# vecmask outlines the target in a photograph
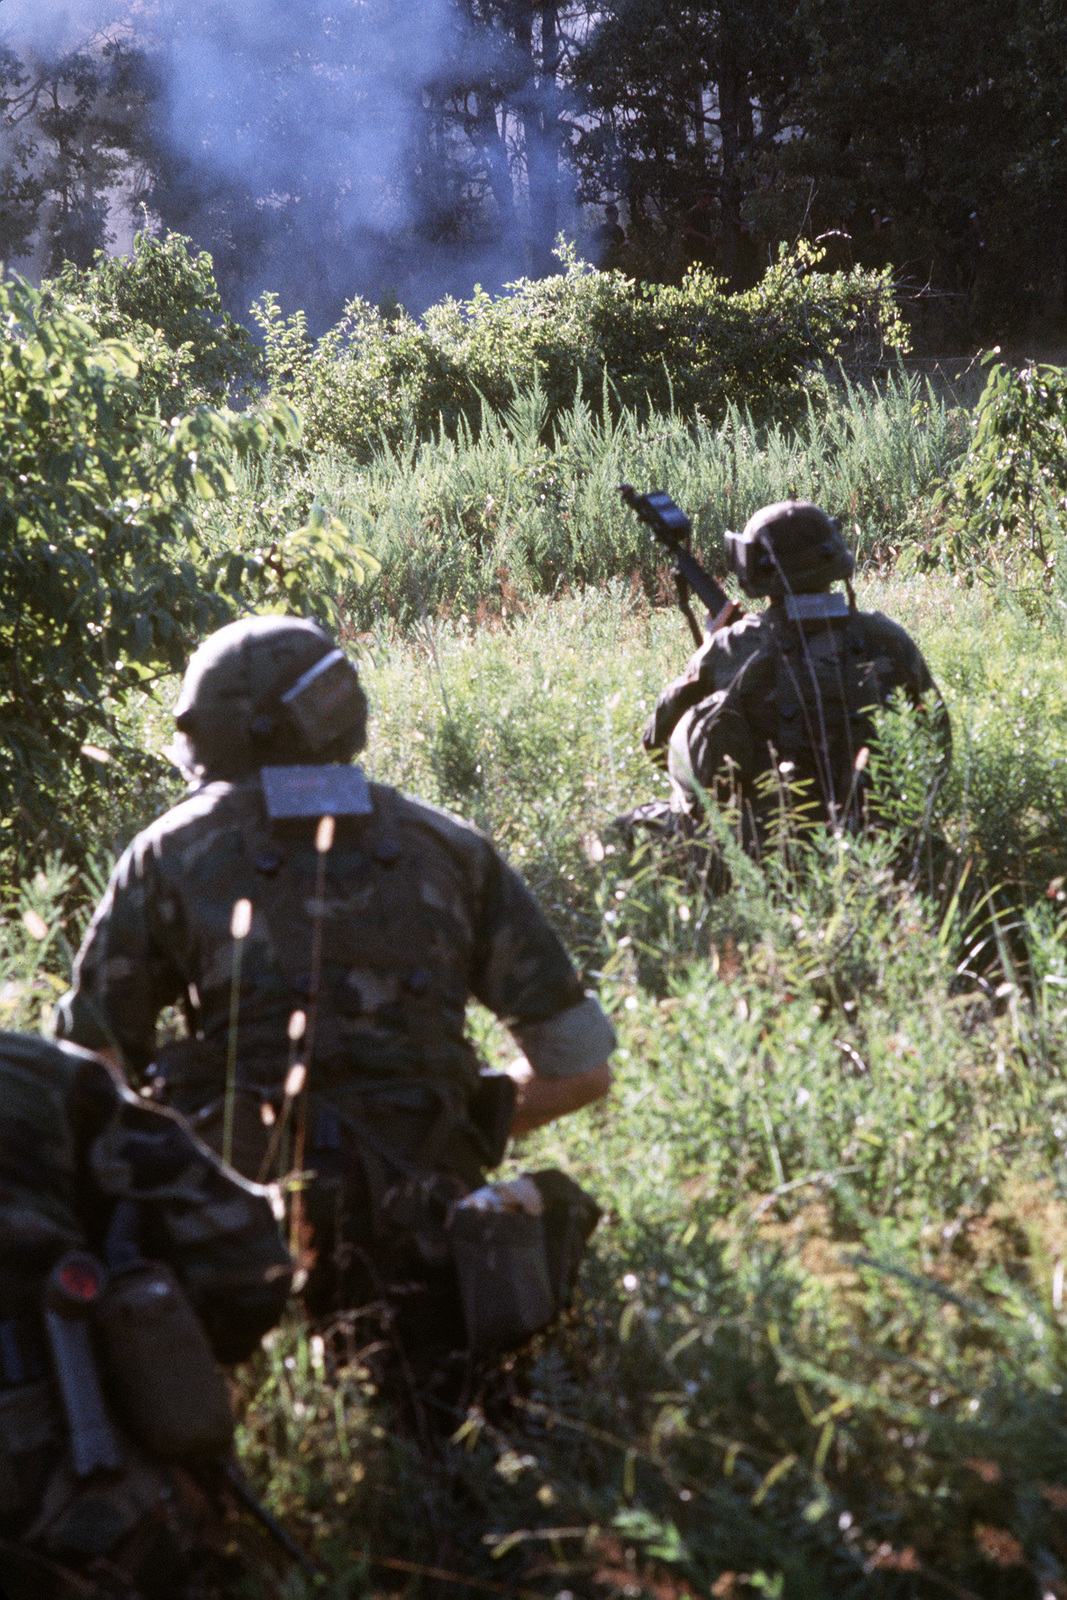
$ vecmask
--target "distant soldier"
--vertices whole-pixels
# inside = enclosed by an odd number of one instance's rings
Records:
[[[140,834],[120,860],[78,957],[73,989],[60,1008],[59,1031],[80,1042],[111,1050],[138,1083],[152,1075],[166,1100],[190,1116],[205,1138],[251,1177],[300,1170],[313,1174],[293,1204],[314,1264],[304,1297],[315,1311],[382,1300],[403,1309],[414,1343],[506,1344],[548,1321],[568,1289],[597,1209],[560,1173],[500,1203],[527,1211],[522,1221],[484,1225],[530,1235],[514,1283],[483,1294],[477,1280],[481,1260],[505,1261],[502,1241],[481,1257],[471,1240],[481,1225],[461,1204],[502,1156],[507,1138],[584,1106],[608,1091],[614,1032],[524,883],[477,830],[438,809],[367,780],[350,761],[365,741],[366,701],[355,668],[315,622],[289,617],[261,617],[235,622],[210,637],[192,657],[175,711],[178,760],[195,785],[190,796]],[[465,1030],[465,1008],[473,997],[508,1024],[528,1065],[518,1089],[506,1074],[485,1075]],[[155,1030],[159,1011],[175,1001],[185,1010],[189,1036],[159,1048]],[[503,1326],[508,1294],[515,1314],[511,1336]],[[486,1325],[494,1305],[503,1311],[499,1328]]]
[[[903,628],[883,615],[858,611],[849,581],[855,565],[835,520],[809,501],[785,501],[765,507],[752,517],[741,534],[726,534],[728,559],[748,597],[768,596],[771,604],[710,635],[680,676],[661,693],[642,740],[648,751],[666,749],[674,814],[689,832],[702,815],[702,794],[738,810],[744,844],[758,854],[785,790],[810,817],[847,828],[865,820],[875,803],[867,757],[876,740],[875,714],[898,692],[914,707],[929,712],[947,765],[952,748],[948,714],[921,652]],[[831,592],[835,581],[845,582],[847,595]]]
[[[615,265],[619,249],[625,244],[626,235],[619,222],[619,209],[613,202],[605,206],[605,221],[595,231],[591,240],[594,262],[598,270],[607,270]]]
[[[724,272],[718,221],[716,216],[717,198],[711,191],[701,191],[684,215],[682,234],[683,249],[688,262],[720,275]]]
[[[223,1593],[225,1535],[213,1490],[211,1462],[230,1449],[233,1423],[225,1380],[214,1362],[243,1360],[282,1313],[292,1274],[266,1195],[225,1169],[172,1113],[144,1104],[103,1060],[76,1047],[0,1033],[0,1589],[9,1599],[210,1600]]]

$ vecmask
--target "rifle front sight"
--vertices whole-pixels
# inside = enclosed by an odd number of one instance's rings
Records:
[[[692,533],[691,521],[678,505],[663,491],[655,490],[639,495],[630,484],[622,484],[619,490],[624,501],[650,529],[654,536],[663,543],[672,547],[688,544]]]

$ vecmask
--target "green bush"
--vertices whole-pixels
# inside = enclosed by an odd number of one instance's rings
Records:
[[[983,357],[989,373],[969,428],[968,449],[941,494],[923,537],[906,554],[909,567],[922,571],[941,565],[966,575],[969,581],[1005,581],[1039,613],[1047,595],[1065,585],[1063,552],[1067,507],[1067,369],[1030,363],[1016,369],[992,360],[993,352]]]
[[[721,283],[701,272],[691,272],[680,287],[635,283],[616,273],[601,273],[565,254],[565,272],[553,278],[520,281],[499,297],[479,290],[467,303],[448,300],[429,309],[419,324],[405,314],[383,315],[362,301],[351,302],[341,323],[316,344],[309,339],[303,314],[284,320],[272,295],[253,308],[264,335],[270,389],[295,403],[305,415],[308,449],[334,449],[360,461],[405,437],[457,436],[461,422],[476,435],[486,411],[502,416],[519,393],[538,388],[545,400],[544,439],[578,393],[600,395],[605,388],[614,414],[628,408],[640,417],[673,411],[717,425],[731,406],[748,410],[759,420],[799,418],[824,369],[860,336],[900,348],[905,340],[886,274],[815,274],[807,252],[782,259],[751,292],[730,297]]]
[[[969,450],[955,478],[953,490],[971,537],[976,541],[1010,548],[1016,560],[1032,558],[1047,569],[1051,554],[1047,546],[1047,523],[1050,511],[1054,520],[1067,506],[1067,369],[1029,364],[1018,370],[993,362],[976,411],[974,435]]]
[[[17,281],[0,285],[0,575],[5,603],[0,618],[0,858],[15,852],[36,859],[56,847],[83,862],[100,827],[100,800],[110,787],[137,787],[159,769],[128,742],[121,717],[127,703],[158,675],[178,670],[200,636],[231,617],[239,603],[312,608],[326,568],[335,567],[335,583],[360,578],[365,568],[345,526],[313,506],[306,526],[280,534],[272,551],[203,547],[194,508],[233,490],[232,460],[298,440],[298,421],[291,409],[276,401],[247,414],[202,408],[161,428],[138,389],[138,352],[127,343],[101,339],[90,325],[48,295]]]
[[[70,264],[45,287],[61,301],[70,300],[72,310],[90,324],[101,338],[125,340],[137,348],[139,356],[138,384],[146,407],[158,406],[164,419],[203,403],[218,405],[229,398],[246,395],[262,378],[262,359],[248,330],[223,310],[209,253],[190,253],[190,241],[175,233],[156,238],[144,230],[136,235],[131,256],[110,256],[100,251],[90,268],[80,269]]]

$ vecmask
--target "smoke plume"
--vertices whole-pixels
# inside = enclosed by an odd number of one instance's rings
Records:
[[[467,0],[288,0],[169,0],[0,0],[0,37],[15,53],[45,61],[79,49],[100,53],[108,41],[142,53],[144,105],[131,154],[148,214],[212,251],[226,300],[239,315],[263,289],[276,291],[285,310],[304,308],[314,331],[335,320],[344,301],[354,295],[398,300],[415,312],[445,293],[468,294],[476,281],[494,289],[530,267],[528,207],[507,152],[519,127],[531,141],[531,105],[552,95],[506,29],[475,21]],[[503,125],[508,93],[524,112]],[[460,102],[454,90],[470,82],[476,87]],[[557,185],[558,155],[549,180]]]

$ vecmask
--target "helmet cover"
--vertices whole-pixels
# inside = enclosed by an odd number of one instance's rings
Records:
[[[817,592],[836,581],[851,578],[856,561],[843,540],[839,522],[810,501],[787,500],[763,507],[750,518],[741,534],[727,530],[725,538],[728,563],[747,596],[781,598],[788,594]]]
[[[310,619],[276,616],[242,618],[221,628],[205,640],[191,657],[173,713],[178,731],[171,754],[184,772],[204,779],[237,778],[264,766],[349,761],[365,743],[367,705],[356,670],[321,626]]]

